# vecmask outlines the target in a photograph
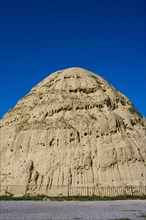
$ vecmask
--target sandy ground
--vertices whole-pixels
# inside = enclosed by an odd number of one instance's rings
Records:
[[[58,220],[84,220],[82,219],[89,220],[110,220],[124,218],[128,218],[132,220],[142,220],[146,219],[141,215],[146,215],[146,201],[140,200],[127,200],[125,201],[92,201],[88,202],[86,201],[82,202],[76,201],[66,201],[62,202],[52,201],[0,201],[0,220]]]

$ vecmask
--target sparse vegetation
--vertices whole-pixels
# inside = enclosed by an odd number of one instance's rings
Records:
[[[63,71],[57,71],[57,73],[61,74]]]
[[[129,109],[129,110],[132,114],[136,114],[135,113],[141,117],[142,117],[141,113],[133,106],[132,105]]]
[[[40,121],[36,120],[33,122],[33,125],[38,124],[47,124],[46,120],[44,119]]]
[[[91,77],[95,79],[97,79],[98,76],[92,74]]]
[[[141,218],[146,219],[146,214],[142,214],[138,217]]]
[[[117,219],[110,219],[113,220],[132,220],[128,218],[119,218]]]
[[[91,75],[92,78],[95,79],[96,82],[100,85],[104,84],[103,83],[98,76],[99,75],[95,76],[97,75]]]
[[[90,118],[96,120],[98,119],[92,114],[91,116],[90,114]]]
[[[28,120],[29,119],[25,120],[17,124],[18,126],[17,130],[18,129],[20,132],[23,128],[24,129],[25,126]]]
[[[126,98],[123,96],[121,96],[121,101],[120,99],[121,104],[125,106],[126,104]]]
[[[92,195],[94,196],[68,196],[70,197],[64,196],[51,197],[44,195],[34,195],[36,196],[27,195],[20,197],[15,197],[11,195],[3,195],[5,196],[0,196],[0,200],[32,200],[39,201],[43,200],[60,201],[91,201],[113,200],[120,200],[139,199],[144,200],[146,199],[146,195],[140,196],[125,195],[121,196],[107,197],[108,196],[103,197],[99,196]]]
[[[8,112],[9,113],[13,111],[13,109],[9,109]]]

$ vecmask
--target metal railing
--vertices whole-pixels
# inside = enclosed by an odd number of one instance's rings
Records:
[[[146,186],[73,186],[69,185],[61,186],[54,186],[48,187],[48,185],[39,185],[41,186],[33,185],[29,186],[21,185],[6,185],[8,186],[1,185],[0,188],[0,195],[18,195],[22,196],[28,194],[33,195],[37,195],[58,196],[93,196],[91,195],[100,196],[111,196],[126,195],[130,195],[139,196],[146,195]]]

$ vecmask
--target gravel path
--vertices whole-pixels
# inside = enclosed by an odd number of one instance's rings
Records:
[[[84,220],[110,220],[124,218],[128,218],[131,220],[142,220],[146,219],[141,215],[146,215],[146,201],[140,200],[128,200],[124,201],[92,201],[88,202],[86,201],[82,202],[76,201],[66,201],[62,202],[52,201],[0,201],[0,212],[1,210],[0,220],[73,220],[77,219]]]

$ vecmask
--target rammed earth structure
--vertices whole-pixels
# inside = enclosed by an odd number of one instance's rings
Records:
[[[33,195],[38,194],[49,194],[54,187],[58,188],[62,187],[65,191],[61,191],[62,196],[68,190],[68,186],[73,187],[123,186],[146,186],[146,171],[145,167],[146,163],[146,137],[145,133],[146,125],[145,120],[135,108],[129,99],[118,91],[100,76],[81,68],[70,68],[60,71],[58,71],[49,76],[33,88],[26,96],[19,100],[14,108],[4,115],[0,123],[1,129],[1,195],[5,194],[22,195],[29,194]],[[56,189],[52,195],[58,195]]]

